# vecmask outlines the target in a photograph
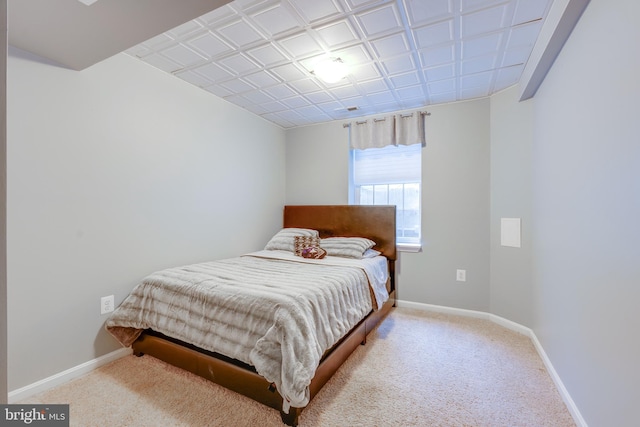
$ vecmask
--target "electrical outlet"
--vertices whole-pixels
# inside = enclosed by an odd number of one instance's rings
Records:
[[[456,272],[456,280],[461,282],[465,282],[466,280],[466,270],[458,269]]]
[[[114,295],[110,295],[110,296],[101,297],[101,314],[105,314],[114,311]]]

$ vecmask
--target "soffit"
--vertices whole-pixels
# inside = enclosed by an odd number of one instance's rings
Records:
[[[206,13],[228,2],[228,0],[99,0],[87,6],[78,0],[8,0],[8,20],[9,44],[49,59],[63,66],[76,70],[81,70],[127,49],[139,43]]]

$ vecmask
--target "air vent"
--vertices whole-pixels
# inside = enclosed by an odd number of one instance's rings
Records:
[[[351,107],[347,107],[346,110],[352,112],[350,111],[354,111],[358,110],[358,107],[356,106],[349,106]]]

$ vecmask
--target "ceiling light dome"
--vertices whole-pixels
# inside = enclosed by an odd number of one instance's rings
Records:
[[[347,65],[340,59],[342,58],[329,58],[316,63],[313,73],[327,83],[335,83],[345,78],[348,73]]]

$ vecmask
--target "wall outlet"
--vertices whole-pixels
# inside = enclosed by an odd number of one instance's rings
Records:
[[[456,280],[461,282],[465,282],[466,280],[466,270],[459,269],[457,270],[456,271]]]
[[[101,297],[101,314],[104,314],[109,313],[114,311],[114,295],[110,295],[110,296]]]

